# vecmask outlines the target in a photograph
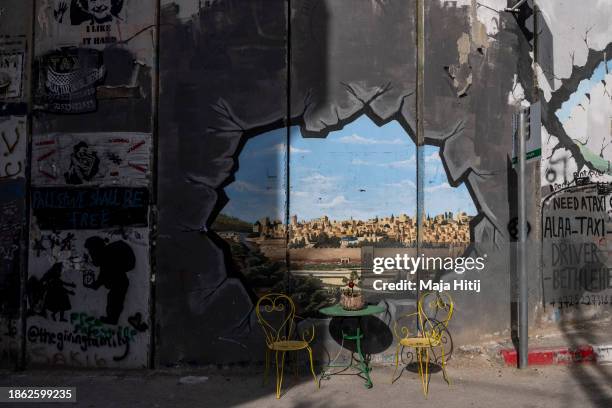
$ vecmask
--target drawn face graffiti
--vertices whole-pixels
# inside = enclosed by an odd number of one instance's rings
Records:
[[[123,4],[123,0],[72,0],[70,13],[71,15],[71,25],[78,25],[84,22],[97,23],[95,24],[107,23],[118,17],[119,12],[122,10]]]
[[[111,8],[111,0],[88,0],[87,4],[89,13],[92,15],[97,22],[107,21],[112,19]]]
[[[84,142],[79,142],[73,147],[74,152],[71,156],[69,170],[64,175],[67,184],[81,184],[85,181],[91,181],[94,176],[98,173],[100,160],[98,157],[96,152],[90,150],[88,145]]]

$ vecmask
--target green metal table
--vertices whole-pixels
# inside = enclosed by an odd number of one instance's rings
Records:
[[[342,330],[342,346],[345,340],[355,341],[356,351],[351,352],[351,359],[348,365],[344,364],[335,364],[335,359],[324,368],[319,380],[319,386],[322,379],[328,379],[333,375],[339,374],[349,369],[353,368],[358,370],[358,375],[363,375],[366,388],[371,388],[373,384],[369,375],[371,368],[368,361],[363,354],[361,346],[361,339],[364,337],[361,329],[361,317],[368,316],[385,312],[385,307],[376,305],[369,305],[363,309],[354,311],[345,310],[338,304],[318,310],[326,316],[344,318],[357,318],[358,322],[355,334],[347,334]],[[333,373],[329,372],[329,368],[341,368],[343,369]],[[358,358],[354,357],[356,353]]]

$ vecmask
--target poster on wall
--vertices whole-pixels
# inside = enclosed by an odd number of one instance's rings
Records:
[[[125,0],[75,0],[67,1],[54,1],[53,14],[53,19],[56,24],[74,27],[79,27],[81,38],[81,44],[85,46],[112,44],[117,42],[120,35],[119,25],[126,22],[127,18],[124,9]]]
[[[97,109],[96,87],[103,82],[106,73],[102,53],[96,50],[67,47],[47,53],[38,59],[36,63],[36,70],[38,74],[38,81],[35,102],[37,109],[57,113],[79,113],[92,112]]]
[[[150,134],[137,133],[88,133],[68,134],[60,133],[37,135],[33,136],[32,151],[33,162],[32,169],[32,185],[48,186],[57,185],[84,186],[103,186],[107,185],[138,186],[146,186],[150,183],[151,167],[151,139]]]
[[[4,52],[0,50],[0,99],[17,98],[21,97],[22,93],[22,77],[24,62],[24,52]]]
[[[58,45],[79,47],[90,49],[103,50],[109,47],[126,46],[132,51],[136,51],[136,59],[147,65],[152,65],[152,43],[150,33],[155,27],[155,0],[47,0],[36,3],[36,55],[39,56],[55,49]]]
[[[27,325],[28,359],[31,364],[64,365],[83,367],[146,367],[149,341],[149,258],[148,229],[137,228],[113,230],[70,230],[60,231],[40,230],[34,226],[31,237],[29,274],[26,286],[27,298]]]
[[[25,63],[25,55],[26,43],[25,36],[0,36],[0,100],[18,99],[23,96],[23,79]]]

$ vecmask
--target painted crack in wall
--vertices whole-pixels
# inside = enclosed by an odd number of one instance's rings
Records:
[[[161,179],[159,261],[165,271],[178,271],[176,284],[160,276],[159,319],[171,332],[173,325],[200,319],[207,325],[190,329],[211,339],[206,356],[225,349],[228,338],[252,341],[244,332],[253,306],[252,294],[240,282],[210,226],[227,200],[223,188],[232,182],[241,148],[249,138],[289,123],[300,125],[304,137],[322,137],[364,115],[380,125],[396,119],[411,137],[414,133],[415,43],[413,17],[414,2],[395,1],[377,2],[377,13],[372,13],[372,3],[292,1],[291,114],[286,115],[286,40],[278,41],[286,29],[285,10],[281,2],[267,9],[269,13],[263,32],[277,32],[276,36],[245,36],[252,27],[259,34],[253,15],[231,7],[232,2],[216,3],[192,16],[191,22],[178,18],[182,2],[164,7],[162,42],[182,41],[190,46],[177,51],[162,48],[162,129],[161,162],[178,163],[174,169],[162,164]],[[478,40],[486,30],[487,52],[470,43],[468,58],[473,74],[471,90],[460,99],[448,84],[444,67],[457,63],[457,39],[471,31],[469,7],[450,7],[431,3],[427,13],[433,25],[443,25],[445,30],[431,30],[427,57],[426,142],[440,147],[450,185],[466,184],[481,214],[474,222],[474,240],[501,245],[506,241],[505,224],[509,218],[506,163],[510,142],[508,98],[518,66],[520,82],[530,89],[529,68],[519,67],[519,55],[529,54],[514,18],[502,15],[492,28],[479,28]],[[174,351],[161,346],[163,359],[192,355],[207,360],[189,338]],[[187,293],[183,305],[168,306],[173,294]],[[221,319],[211,315],[218,307],[229,312]],[[233,359],[249,358],[242,346]],[[249,66],[262,66],[268,69],[250,70]],[[180,94],[181,104],[170,106],[176,99]],[[223,306],[228,299],[233,299],[231,306]],[[241,53],[235,53],[236,44],[240,44]],[[164,155],[181,160],[163,159]],[[509,138],[499,141],[505,132]],[[205,137],[205,149],[199,143]]]
[[[609,169],[607,165],[598,162],[596,158],[588,156],[589,152],[584,150],[581,146],[589,146],[596,138],[589,134],[576,133],[570,130],[574,138],[568,133],[567,124],[570,117],[565,117],[565,121],[561,120],[558,113],[570,99],[579,89],[583,81],[589,79],[600,64],[607,65],[606,55],[612,55],[612,42],[602,50],[598,51],[590,49],[584,66],[573,66],[571,77],[564,79],[560,79],[561,85],[556,91],[552,91],[550,99],[543,110],[542,123],[550,139],[555,138],[557,142],[553,144],[548,138],[542,142],[550,147],[545,159],[554,161],[556,152],[562,149],[569,151],[569,156],[565,156],[565,160],[573,160],[572,171],[561,171],[562,177],[549,177],[545,179],[546,185],[556,182],[560,184],[571,183],[574,177],[572,172],[584,169],[607,173]],[[603,159],[603,155],[605,148],[605,134],[601,134],[602,143],[599,147],[599,152],[595,151],[596,155]],[[583,96],[582,101],[587,107],[580,105],[585,112],[590,102],[590,95],[587,91]],[[608,86],[605,76],[601,81],[602,88],[601,93],[607,93]]]

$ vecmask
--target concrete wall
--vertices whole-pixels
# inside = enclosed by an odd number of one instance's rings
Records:
[[[579,318],[596,314],[606,305],[583,303],[582,296],[605,303],[606,290],[548,286],[565,266],[584,265],[583,259],[552,265],[559,244],[598,250],[597,261],[606,266],[607,229],[564,237],[553,236],[545,223],[570,218],[570,230],[578,228],[581,219],[607,224],[610,191],[606,185],[575,186],[576,170],[598,181],[609,181],[611,99],[608,78],[611,33],[601,4],[588,9],[568,2],[542,1],[535,21],[531,1],[509,14],[506,0],[425,1],[425,27],[423,42],[417,41],[416,0],[161,0],[107,1],[108,8],[90,11],[86,1],[43,1],[0,5],[0,127],[6,147],[0,159],[0,247],[4,259],[0,273],[0,310],[2,362],[52,365],[130,367],[262,361],[263,339],[252,312],[259,296],[272,290],[293,293],[301,313],[311,316],[319,327],[318,356],[337,347],[337,324],[315,313],[332,297],[330,288],[300,268],[321,266],[313,275],[322,276],[339,265],[395,249],[423,255],[486,256],[486,268],[480,272],[436,274],[441,280],[481,279],[481,293],[453,292],[457,307],[451,327],[456,346],[499,332],[509,335],[516,323],[516,257],[517,177],[511,162],[513,117],[519,106],[542,106],[542,160],[528,163],[529,279],[532,320],[561,317],[559,296],[578,296]],[[388,326],[398,314],[414,307],[414,295],[372,296],[389,311],[367,322],[368,349],[385,362],[394,343]],[[586,196],[604,197],[605,208],[555,208],[561,197],[580,200]],[[425,56],[423,108],[417,115],[417,42]],[[360,222],[369,223],[373,249],[346,248],[357,243],[356,231]],[[416,213],[424,214],[423,240],[413,234]],[[423,144],[417,143],[417,123],[423,124]]]
[[[37,2],[34,45],[31,157],[30,225],[27,281],[25,287],[27,294],[26,360],[29,364],[62,365],[85,367],[147,367],[149,360],[151,329],[150,312],[150,225],[150,207],[153,202],[153,104],[155,88],[156,12],[155,1],[110,1],[100,9],[90,9],[87,2]]]
[[[25,266],[24,258],[27,250],[26,205],[26,190],[28,130],[27,104],[31,81],[30,68],[30,57],[32,46],[31,30],[33,1],[3,2],[0,8],[0,194],[0,366],[13,366],[18,363],[22,346],[22,322],[20,318],[21,302],[21,279]]]
[[[584,7],[579,8],[568,2],[550,2],[541,2],[542,12],[539,22],[544,34],[540,40],[536,69],[538,82],[543,100],[541,184],[542,191],[543,261],[544,302],[547,318],[564,323],[572,320],[596,316],[607,310],[612,296],[609,270],[610,194],[612,147],[612,104],[611,71],[612,33],[607,22],[610,17],[610,8]]]

